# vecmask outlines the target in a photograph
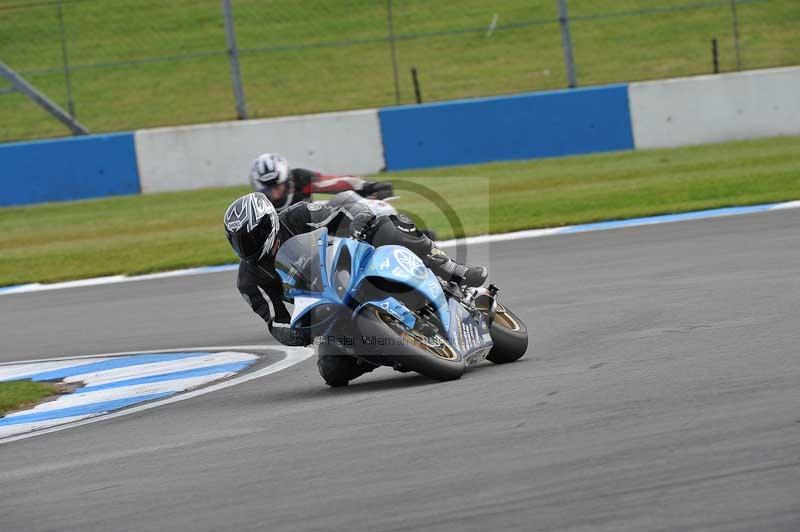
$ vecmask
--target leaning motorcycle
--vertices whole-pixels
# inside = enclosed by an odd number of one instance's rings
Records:
[[[389,245],[376,248],[358,240],[330,236],[324,227],[315,231],[295,236],[283,243],[276,256],[275,265],[284,286],[284,294],[293,307],[290,325],[297,333],[317,344],[320,351],[354,357],[370,367],[388,366],[402,372],[412,371],[440,381],[459,379],[467,368],[487,359],[495,363],[508,363],[523,357],[528,345],[527,328],[517,315],[498,302],[496,286],[469,288],[441,280],[411,251],[401,246]],[[347,381],[327,382],[332,386],[346,385]]]

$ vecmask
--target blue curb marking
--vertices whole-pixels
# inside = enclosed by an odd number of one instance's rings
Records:
[[[0,434],[14,437],[24,433],[60,426],[81,419],[92,418],[147,402],[170,398],[192,389],[238,374],[256,363],[260,357],[252,353],[229,352],[222,348],[214,351],[191,351],[112,355],[104,360],[88,358],[49,360],[39,362],[53,364],[79,364],[66,367],[31,369],[26,361],[12,364],[10,374],[19,373],[1,380],[63,381],[69,377],[86,380],[82,387],[60,396],[45,407],[32,407],[0,418]]]
[[[187,378],[226,372],[237,372],[251,365],[256,360],[248,360],[246,361],[220,364],[198,368],[137,378],[80,388],[74,391],[73,394],[82,394],[115,388]]]
[[[19,424],[91,414],[119,409],[139,403],[165,397],[174,394],[173,392],[162,392],[158,393],[125,398],[88,404],[66,408],[21,415],[10,417],[0,418],[0,427]]]
[[[609,221],[577,225],[563,228],[558,234],[565,234],[594,231],[608,229],[675,222],[728,216],[764,212],[768,211],[778,204],[761,205],[741,207],[732,207],[665,215],[660,215],[622,220]]]
[[[86,364],[68,367],[50,371],[33,373],[26,375],[13,377],[0,380],[11,380],[30,379],[34,381],[59,380],[75,375],[113,369],[158,362],[168,361],[191,357],[197,357],[211,354],[207,352],[182,352],[180,353],[173,353],[142,355],[138,355],[115,357],[115,359],[98,362],[90,362]]]

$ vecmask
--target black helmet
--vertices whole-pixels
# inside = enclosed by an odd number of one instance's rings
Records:
[[[241,197],[234,201],[227,209],[224,218],[226,235],[231,246],[237,255],[246,262],[257,262],[272,249],[279,229],[279,222],[277,212],[264,193],[254,192]]]

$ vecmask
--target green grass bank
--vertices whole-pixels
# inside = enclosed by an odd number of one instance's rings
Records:
[[[23,380],[19,381],[0,382],[0,416],[35,404],[50,396],[57,395],[59,392],[55,385],[44,383]]]
[[[398,104],[393,78],[392,51],[396,52],[399,104],[415,101],[410,69],[417,67],[425,101],[514,93],[567,87],[556,1],[552,0],[463,0],[455,3],[408,0],[393,2],[394,49],[388,39],[387,3],[370,0],[236,0],[233,4],[244,89],[251,117],[271,117]],[[219,0],[66,0],[62,2],[34,0],[0,0],[0,57],[66,110],[68,97],[64,57],[70,66],[69,81],[76,117],[94,133],[235,119],[235,107]],[[737,69],[731,3],[726,0],[616,0],[612,2],[568,0],[579,86],[711,73],[711,39],[718,39],[722,72]],[[737,0],[736,9],[742,70],[800,64],[800,5],[796,0]],[[19,93],[0,94],[0,141],[67,135],[67,129]]]

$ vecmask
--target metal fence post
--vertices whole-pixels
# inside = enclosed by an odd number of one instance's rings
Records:
[[[719,62],[718,47],[718,43],[717,38],[712,38],[712,56],[713,74],[719,74]]]
[[[559,20],[561,29],[563,52],[564,50],[564,58],[569,87],[572,88],[577,87],[577,82],[575,66],[572,45],[567,4],[567,0],[558,0]]]
[[[67,93],[67,105],[70,116],[74,118],[75,114],[74,104],[72,95],[71,76],[67,51],[65,27],[63,16],[62,0],[59,0],[57,7],[57,12],[59,21],[62,53],[62,61],[64,70],[65,81]]]
[[[399,78],[397,60],[397,54],[393,22],[393,7],[392,0],[387,0],[387,20],[391,54],[393,73],[394,88],[396,104],[400,105]]]
[[[415,96],[417,104],[421,104],[422,100],[421,91],[418,76],[418,72],[415,66],[411,68],[412,81],[414,88]]]
[[[740,45],[739,36],[738,17],[736,5],[736,0],[732,0],[730,1],[732,16],[733,34],[735,49],[735,55],[736,59],[737,71],[740,71],[742,67],[741,62]]]
[[[18,90],[23,93],[57,119],[67,126],[75,135],[88,134],[89,132],[83,125],[69,115],[61,108],[29,83],[16,72],[0,60],[0,76],[5,78]]]
[[[246,101],[242,84],[238,50],[236,40],[234,23],[231,0],[221,0],[224,18],[226,36],[233,88],[236,101],[237,119],[247,119]]]

